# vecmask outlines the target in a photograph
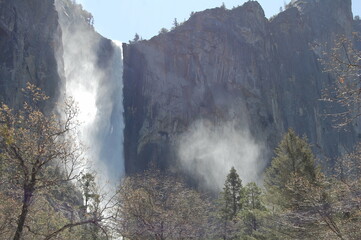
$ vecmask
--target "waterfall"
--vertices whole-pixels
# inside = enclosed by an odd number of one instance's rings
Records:
[[[99,133],[103,134],[102,138],[98,138],[101,140],[101,147],[100,156],[102,161],[107,167],[107,173],[110,179],[110,180],[118,182],[125,172],[124,163],[124,153],[123,149],[124,143],[124,125],[125,127],[123,116],[124,109],[123,108],[123,66],[122,43],[114,40],[111,45],[114,47],[114,54],[111,63],[111,76],[106,77],[107,81],[104,86],[103,93],[98,95],[98,103],[102,103],[100,105],[105,112],[99,112],[99,119],[103,120],[97,123],[99,128],[106,127],[106,131]],[[109,104],[108,109],[103,107],[108,104]],[[104,125],[106,122],[107,126]]]
[[[91,171],[96,171],[99,183],[103,185],[107,182],[111,182],[111,186],[115,186],[124,174],[123,139],[124,122],[123,121],[123,84],[122,77],[123,73],[122,52],[121,43],[109,40],[104,38],[95,32],[92,27],[88,25],[78,17],[79,8],[77,8],[65,1],[57,0],[56,5],[59,16],[59,21],[62,31],[62,38],[63,50],[62,55],[58,57],[59,68],[63,77],[63,90],[67,96],[71,96],[77,103],[80,111],[78,120],[81,124],[79,136],[79,141],[85,145],[86,150],[85,155],[87,168]]]

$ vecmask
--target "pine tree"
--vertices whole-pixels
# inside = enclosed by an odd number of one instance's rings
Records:
[[[138,42],[140,39],[140,37],[138,33],[136,33],[134,37],[133,42]]]
[[[242,202],[244,194],[244,189],[242,185],[242,182],[239,176],[234,167],[232,167],[229,173],[226,178],[223,190],[221,193],[220,201],[220,217],[222,224],[223,228],[221,234],[223,239],[233,239],[237,235],[239,231],[237,215],[242,208],[243,203]]]
[[[179,24],[177,20],[177,18],[175,18],[173,22],[173,27],[175,28],[179,26]]]
[[[242,182],[239,176],[234,167],[232,167],[229,174],[227,176],[224,186],[223,196],[225,204],[224,208],[224,212],[229,221],[235,218],[239,211],[242,207],[242,203],[241,200],[243,196],[243,191]]]
[[[269,229],[278,231],[273,231],[274,234],[283,234],[281,239],[322,239],[322,234],[324,226],[331,225],[335,226],[335,232],[339,233],[331,213],[331,204],[327,190],[327,182],[319,167],[316,165],[316,161],[306,138],[301,138],[295,134],[294,130],[289,130],[284,136],[279,145],[275,151],[276,156],[272,159],[271,166],[267,169],[265,177],[265,185],[267,192],[267,199],[272,205],[274,211],[273,220],[277,224]]]
[[[245,224],[246,229],[245,231],[248,235],[252,235],[253,232],[257,231],[260,227],[260,219],[263,211],[267,211],[261,200],[262,190],[253,182],[250,183],[248,183],[245,187],[245,195],[244,208],[242,212],[243,217],[243,221]]]
[[[300,138],[291,128],[284,136],[278,147],[276,148],[275,152],[276,156],[272,160],[271,165],[267,170],[265,176],[265,186],[268,192],[271,202],[283,209],[288,208],[297,208],[302,200],[302,196],[290,190],[291,185],[295,185],[300,176],[311,184],[317,184],[317,177],[320,173],[320,169],[316,165],[314,156],[306,138]]]

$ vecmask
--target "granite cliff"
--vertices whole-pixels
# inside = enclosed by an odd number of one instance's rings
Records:
[[[216,8],[193,14],[188,20],[168,33],[160,34],[149,40],[124,45],[124,74],[125,144],[125,170],[130,173],[146,168],[149,161],[154,161],[163,167],[179,166],[180,158],[179,149],[185,133],[209,124],[212,130],[231,122],[232,130],[244,132],[255,143],[261,146],[262,153],[257,156],[254,163],[260,168],[266,165],[272,153],[282,134],[289,128],[294,128],[298,134],[307,136],[319,156],[333,158],[351,147],[358,139],[356,126],[349,126],[349,131],[340,131],[332,126],[332,120],[325,117],[325,113],[335,110],[335,106],[329,106],[320,101],[323,89],[334,81],[330,74],[324,73],[318,59],[323,51],[328,51],[339,34],[349,36],[356,27],[351,10],[351,0],[296,0],[283,12],[268,20],[259,4],[255,1],[248,1],[242,6],[229,10],[222,8]],[[197,160],[192,162],[191,168],[198,165]],[[201,158],[200,154],[191,157]],[[193,147],[191,142],[186,148]]]
[[[126,172],[130,173],[144,169],[152,160],[165,168],[184,168],[182,161],[186,158],[193,158],[188,168],[196,168],[201,164],[212,165],[217,160],[209,161],[203,155],[213,147],[220,157],[229,148],[231,152],[237,148],[234,154],[227,155],[229,164],[238,164],[234,155],[250,158],[249,162],[240,166],[260,174],[270,157],[283,132],[292,127],[300,134],[308,137],[320,157],[332,158],[351,148],[359,137],[359,128],[352,124],[346,132],[333,128],[331,119],[325,118],[324,114],[335,110],[335,106],[330,106],[320,101],[323,89],[333,83],[333,76],[323,72],[318,59],[323,51],[328,51],[332,46],[332,42],[340,35],[350,36],[353,31],[361,31],[360,20],[353,20],[351,9],[351,0],[301,0],[292,2],[285,11],[270,19],[265,18],[263,10],[257,2],[251,1],[231,10],[216,8],[193,14],[188,20],[169,32],[160,34],[147,41],[140,41],[124,45],[124,70],[123,74],[124,114],[125,119],[124,142]],[[91,137],[100,139],[96,154],[112,161],[107,164],[116,172],[120,166],[116,161],[121,161],[122,153],[121,128],[121,98],[118,91],[122,86],[119,80],[122,66],[119,49],[109,40],[104,38],[92,29],[92,16],[70,0],[47,1],[41,0],[13,1],[0,1],[0,100],[14,106],[21,101],[19,91],[29,81],[37,84],[56,100],[67,86],[66,80],[86,70],[87,62],[76,61],[82,56],[86,59],[92,59],[93,68],[98,73],[88,72],[83,75],[91,86],[94,81],[90,79],[98,74],[94,101],[97,109],[96,125]],[[216,144],[203,143],[204,137]],[[218,167],[228,170],[228,164]],[[78,39],[76,33],[82,32],[82,37]],[[227,159],[221,159],[220,164],[225,164]],[[220,151],[218,145],[226,146]],[[191,154],[183,149],[190,149]]]
[[[53,1],[33,0],[28,1],[16,0],[10,1],[0,1],[0,100],[10,104],[19,104],[20,90],[29,81],[37,85],[46,91],[49,96],[57,96],[57,91],[61,81],[58,72],[58,67],[56,59],[56,54],[62,50],[61,35],[61,31],[58,22],[58,18]]]
[[[88,128],[81,128],[82,136],[86,136],[86,140],[82,139],[87,146],[93,145],[91,155],[87,157],[104,170],[102,174],[115,180],[123,173],[122,130],[122,50],[110,40],[97,33],[92,26],[93,20],[92,14],[84,10],[82,6],[71,0],[5,0],[0,2],[0,101],[15,107],[22,101],[20,89],[25,87],[26,81],[35,84],[45,91],[47,95],[51,97],[51,102],[45,107],[50,110],[54,108],[56,102],[61,102],[64,95],[72,96],[79,103],[79,107],[84,108],[81,101],[85,102],[86,108],[92,108],[93,118],[79,119]],[[107,172],[106,168],[115,169]],[[90,96],[91,99],[87,99],[83,96]],[[89,114],[86,111],[83,115]]]

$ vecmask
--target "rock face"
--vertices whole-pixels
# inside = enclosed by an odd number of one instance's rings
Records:
[[[53,96],[57,96],[57,91],[60,81],[56,59],[57,52],[61,50],[61,32],[58,23],[58,18],[53,1],[33,0],[13,0],[9,1],[0,1],[0,100],[9,104],[19,104],[20,89],[25,86],[25,82],[31,82],[45,90],[48,95]]]
[[[61,101],[69,82],[67,78],[76,78],[83,73],[87,73],[86,69],[94,68],[93,75],[98,75],[97,79],[90,74],[81,76],[89,86],[96,85],[94,100],[97,110],[97,117],[92,126],[91,140],[97,139],[87,146],[93,150],[91,157],[94,161],[100,159],[110,170],[106,173],[100,172],[100,168],[96,169],[99,174],[103,174],[104,179],[118,181],[120,175],[123,171],[122,142],[122,100],[121,96],[122,76],[122,61],[120,48],[114,45],[111,40],[105,38],[96,32],[92,26],[92,16],[72,0],[0,0],[0,101],[5,103],[15,108],[22,104],[21,89],[26,86],[26,82],[30,82],[45,90],[46,94],[51,97],[52,101],[44,107],[44,111],[53,110],[57,101]],[[63,186],[67,188],[65,195],[62,191],[52,191],[46,199],[53,208],[71,220],[82,218],[84,214],[82,210],[74,213],[74,209],[82,209],[83,201],[80,190],[71,184]]]
[[[65,93],[69,94],[69,88],[79,88],[85,85],[86,90],[95,92],[90,100],[94,103],[94,108],[97,113],[94,122],[90,127],[89,133],[82,133],[92,142],[85,142],[91,149],[95,149],[90,159],[100,158],[104,166],[112,170],[107,174],[118,180],[120,174],[124,172],[123,168],[122,137],[122,57],[121,49],[110,40],[105,38],[96,32],[92,25],[93,18],[91,14],[83,9],[80,5],[71,0],[0,0],[0,101],[15,107],[22,102],[20,90],[29,82],[35,84],[45,91],[52,101],[45,106],[45,110],[52,110],[56,101],[61,101]],[[85,93],[77,89],[72,89],[80,95]],[[77,101],[80,96],[73,96]]]
[[[320,156],[333,157],[352,147],[359,137],[359,129],[355,126],[350,126],[347,132],[333,129],[331,120],[324,117],[325,113],[338,110],[319,101],[324,88],[333,82],[332,76],[323,72],[318,59],[323,51],[329,50],[338,35],[351,36],[352,31],[361,31],[361,23],[352,19],[351,0],[301,0],[292,2],[289,8],[270,20],[265,18],[263,10],[257,2],[249,1],[242,6],[229,10],[218,8],[193,14],[189,20],[168,33],[161,34],[149,40],[124,45],[124,84],[125,148],[126,171],[130,173],[144,169],[153,160],[163,167],[176,167],[179,141],[198,121],[204,121],[213,126],[229,124],[236,129],[246,129],[255,142],[264,144],[269,150],[264,157],[269,159],[270,152],[277,144],[283,132],[292,126],[299,134],[307,136]],[[64,20],[60,20],[53,0],[0,0],[0,100],[12,105],[20,104],[20,89],[29,81],[38,85],[56,100],[62,89],[65,74],[63,33],[60,24],[70,32],[75,28],[90,32],[87,38],[95,50],[96,68],[103,71],[96,103],[113,102],[106,109],[112,119],[101,126],[98,138],[104,139],[100,151],[107,156],[110,144],[114,148],[121,145],[119,133],[113,126],[120,121],[121,99],[114,91],[109,94],[120,73],[114,69],[120,68],[119,52],[110,41],[89,29],[92,21],[91,16],[69,0],[57,0]],[[78,44],[84,49],[83,38]]]
[[[351,0],[297,0],[286,10],[270,20],[266,19],[260,5],[254,1],[248,1],[244,5],[231,10],[217,8],[196,13],[187,21],[170,32],[159,35],[147,41],[142,41],[124,46],[124,67],[125,151],[125,166],[127,172],[134,172],[146,168],[150,161],[155,161],[163,167],[173,166],[177,157],[177,143],[180,135],[187,131],[194,122],[200,119],[205,119],[216,125],[231,121],[240,127],[246,126],[255,140],[262,142],[271,150],[276,146],[282,134],[289,128],[293,128],[301,135],[306,134],[319,156],[334,157],[353,145],[357,139],[356,129],[351,126],[348,132],[333,129],[331,120],[324,117],[325,113],[330,111],[329,107],[319,100],[324,88],[332,82],[332,76],[322,72],[322,67],[318,60],[322,51],[328,50],[338,35],[351,35],[354,23],[351,10]]]

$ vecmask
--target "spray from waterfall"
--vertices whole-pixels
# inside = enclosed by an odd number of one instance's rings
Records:
[[[123,118],[123,100],[122,93],[123,83],[122,79],[123,71],[122,54],[121,43],[105,39],[95,32],[92,27],[78,17],[82,15],[76,11],[83,11],[74,5],[61,0],[56,0],[56,6],[59,16],[59,20],[62,31],[63,54],[59,58],[59,64],[63,66],[63,89],[67,96],[71,96],[77,102],[79,109],[79,122],[81,123],[79,139],[86,147],[86,151],[87,167],[91,169],[90,171],[96,171],[98,180],[101,185],[108,183],[109,190],[116,185],[124,174],[123,139],[123,131],[124,127]],[[69,9],[74,6],[75,8]]]
[[[188,130],[179,138],[178,154],[181,167],[193,176],[204,187],[208,189],[218,191],[222,190],[223,185],[227,175],[232,167],[236,169],[244,183],[253,181],[259,183],[261,174],[265,166],[265,162],[262,153],[266,151],[264,145],[256,141],[252,136],[246,124],[240,127],[233,121],[226,122],[215,124],[207,120],[198,120],[192,124]]]

